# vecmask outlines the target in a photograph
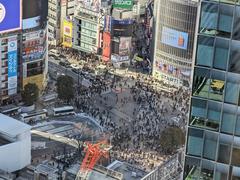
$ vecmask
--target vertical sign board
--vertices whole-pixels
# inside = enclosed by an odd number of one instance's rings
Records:
[[[112,26],[112,17],[108,15],[107,14],[104,18],[104,31],[107,32],[111,32]]]
[[[22,26],[22,0],[0,0],[0,33],[3,33],[12,31],[16,30],[20,30]]]
[[[17,93],[17,36],[13,36],[8,39],[8,95],[12,95]]]
[[[73,31],[73,25],[71,21],[65,20],[63,22],[63,46],[68,47],[72,47],[72,43]]]
[[[132,38],[130,37],[120,37],[119,50],[119,55],[124,56],[129,54],[131,47],[131,42]]]
[[[103,54],[102,52],[103,59],[104,61],[108,61],[110,60],[111,52],[111,46],[110,48],[111,42],[111,36],[109,32],[104,32],[103,35]]]

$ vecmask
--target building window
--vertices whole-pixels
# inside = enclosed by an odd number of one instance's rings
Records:
[[[201,15],[200,30],[199,28],[200,33],[202,33],[210,35],[214,35],[216,33],[218,18],[218,5],[214,3],[207,3],[203,2],[202,4]]]
[[[232,176],[232,180],[240,180],[240,168],[238,167],[233,167]]]
[[[227,179],[228,176],[229,166],[222,164],[217,164],[216,168],[215,177],[216,180],[227,180],[228,178]]]
[[[232,30],[232,26],[233,16],[234,8],[233,6],[220,4],[219,13],[219,18],[218,31],[217,35],[220,36],[221,36],[225,37],[230,38]]]
[[[214,50],[214,38],[203,36],[199,36],[198,39],[197,56],[196,65],[207,66],[207,67],[211,67],[212,65]]]
[[[230,158],[231,146],[233,139],[233,137],[228,135],[220,134],[219,142],[218,151],[218,162],[226,164],[229,164]]]
[[[203,131],[201,130],[189,128],[188,135],[188,139],[187,154],[191,155],[200,156],[201,156],[202,152],[203,142]]]
[[[203,160],[202,163],[200,178],[200,179],[209,180],[213,180],[214,172],[214,164],[210,161]]]
[[[200,174],[200,160],[195,158],[190,157],[186,157],[185,161],[184,174],[184,179],[188,180],[189,178],[189,180],[198,179]]]
[[[237,110],[236,106],[227,104],[225,104],[223,110],[222,120],[221,125],[221,132],[229,134],[233,134],[235,129],[234,130],[236,119],[236,110]]]
[[[239,98],[240,84],[239,79],[240,81],[240,78],[238,74],[230,73],[228,73],[227,78],[226,86],[225,91],[225,102],[233,104],[238,104]]]
[[[207,120],[206,127],[207,128],[214,131],[218,131],[219,129],[219,125],[221,114],[222,105],[219,103],[213,101],[209,101],[208,104]]]
[[[233,145],[232,156],[231,161],[231,165],[235,166],[240,167],[240,137],[234,137]]]
[[[208,69],[200,68],[195,68],[193,80],[193,87],[192,92],[194,96],[205,97],[203,98],[208,98],[208,95],[210,83],[210,71]]]
[[[240,56],[240,42],[238,41],[232,41],[231,48],[230,56],[229,65],[229,71],[232,72],[236,73],[240,73],[240,60],[239,62]]]
[[[240,30],[239,32],[240,26],[240,7],[238,6],[236,6],[235,12],[234,23],[233,30],[233,34],[232,38],[236,40],[240,40]]]
[[[213,67],[217,69],[226,70],[227,66],[229,51],[229,41],[224,39],[216,38],[215,47],[215,53],[214,58]]]
[[[211,78],[210,81],[209,98],[214,100],[223,101],[223,97],[225,85],[225,74],[224,72],[212,70]]]
[[[206,130],[205,135],[204,145],[203,152],[203,157],[207,159],[215,160],[216,158],[216,153],[217,145],[218,135],[214,133],[210,132],[207,132]]]
[[[207,106],[207,102],[206,100],[202,100],[194,98],[192,98],[192,101],[191,106],[192,104],[191,113],[191,117],[190,124],[191,126],[195,126],[200,127],[205,126],[206,113],[207,111],[206,112]]]

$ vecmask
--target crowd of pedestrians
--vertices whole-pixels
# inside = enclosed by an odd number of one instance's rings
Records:
[[[125,78],[118,77],[110,78],[105,75],[100,78],[96,76],[91,86],[89,87],[78,87],[75,100],[75,104],[79,112],[86,113],[95,118],[111,135],[111,142],[113,146],[111,151],[113,160],[114,159],[125,161],[149,171],[153,169],[165,160],[166,158],[161,151],[160,143],[160,137],[163,130],[170,126],[174,125],[184,129],[188,112],[189,94],[189,90],[181,88],[179,89],[169,86],[165,89],[161,87],[166,87],[163,82],[154,79],[150,76],[138,74],[134,76],[132,74],[125,72]],[[114,107],[123,113],[125,108],[130,109],[131,113],[124,118],[115,119],[111,111]],[[79,59],[86,58],[81,55],[76,55],[73,51],[61,48],[61,52],[68,54],[73,58]],[[110,94],[114,94],[111,100],[108,94],[104,95],[105,92],[110,92]],[[90,68],[96,61],[94,60],[88,63]],[[124,97],[120,94],[125,92]],[[118,92],[112,91],[118,89]]]

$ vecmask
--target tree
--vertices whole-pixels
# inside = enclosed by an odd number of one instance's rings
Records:
[[[39,90],[38,86],[34,83],[29,83],[25,85],[24,88],[24,89],[21,94],[22,98],[23,101],[25,105],[30,106],[34,104],[37,100],[39,96]]]
[[[172,154],[173,153],[181,146],[185,143],[185,136],[183,132],[180,128],[176,127],[170,127],[166,129],[161,133],[160,144],[162,149],[164,153],[168,154]]]
[[[74,98],[74,86],[73,88],[74,83],[73,78],[69,76],[63,75],[62,75],[57,78],[57,89],[58,97],[63,100],[68,102],[72,99]]]

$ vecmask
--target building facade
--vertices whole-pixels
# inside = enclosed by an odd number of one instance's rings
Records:
[[[58,45],[60,42],[60,32],[61,22],[60,18],[61,14],[61,0],[48,0],[48,34],[49,34],[48,36],[49,44],[52,45]]]
[[[192,63],[193,52],[195,32],[195,26],[197,14],[197,8],[198,2],[191,0],[160,0],[154,2],[154,14],[155,18],[154,27],[154,40],[153,73],[152,71],[154,77],[168,84],[180,87],[184,85],[185,86],[190,87],[190,82]]]
[[[100,46],[100,30],[103,26],[103,20],[101,23],[100,18],[99,10],[95,9],[91,9],[87,6],[82,5],[84,4],[79,4],[75,11],[74,15],[73,32],[74,33],[73,38],[73,48],[87,53],[97,53]]]
[[[240,52],[240,1],[236,0],[216,1],[210,1],[202,0],[198,12],[198,32],[197,37],[195,61],[192,88],[192,93],[187,135],[185,164],[184,171],[184,179],[188,180],[193,179],[197,180],[204,179],[213,180],[211,179],[222,180],[240,180],[240,174],[240,98],[239,94],[240,86],[240,68],[239,64]]]
[[[13,30],[6,32],[5,31],[0,33],[1,58],[0,68],[1,72],[0,77],[0,104],[7,104],[15,101],[19,101],[21,91],[27,83],[36,83],[39,89],[42,90],[44,88],[47,76],[47,50],[48,46],[47,35],[47,1],[43,0],[23,0],[19,6],[21,10],[21,16],[14,15],[17,20],[18,17],[21,23],[19,30]],[[0,23],[0,30],[5,26]]]
[[[0,163],[0,169],[5,171],[8,172],[14,172],[23,168],[31,164],[31,134],[30,129],[31,131],[31,126],[30,126],[12,118],[2,114],[0,114],[0,125],[1,123],[0,130]]]

